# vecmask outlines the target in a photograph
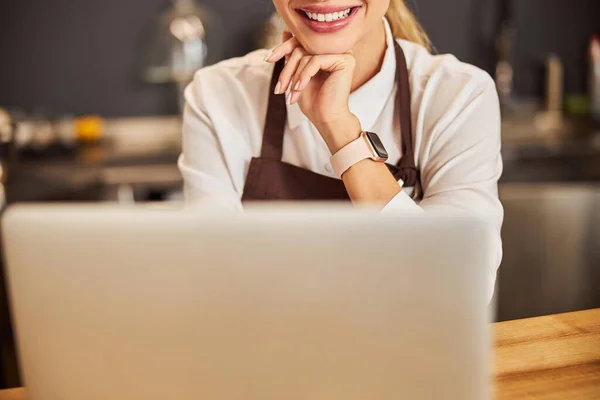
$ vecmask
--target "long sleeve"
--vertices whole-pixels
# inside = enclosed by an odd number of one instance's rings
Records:
[[[233,58],[199,70],[185,91],[185,104],[182,132],[182,152],[178,164],[184,179],[184,190],[186,205],[214,206],[227,209],[242,210],[242,198],[246,177],[251,159],[260,155],[267,104],[264,99],[268,89],[273,67],[263,61],[267,50],[259,50],[240,58]]]
[[[500,126],[500,114],[497,93],[490,78],[482,89],[454,97],[450,109],[459,110],[450,118],[434,118],[430,115],[422,120],[436,121],[435,125],[425,126],[420,148],[429,151],[422,151],[420,159],[421,168],[421,176],[424,193],[422,201],[418,204],[402,191],[385,207],[384,212],[395,210],[417,211],[442,210],[460,210],[475,214],[489,223],[494,251],[490,256],[488,268],[490,277],[488,290],[491,298],[496,277],[496,273],[502,259],[502,246],[500,232],[503,219],[503,208],[498,197],[498,181],[502,173]]]
[[[202,108],[194,90],[194,86],[190,85],[185,91],[186,105],[184,113],[182,132],[182,153],[178,161],[179,168],[184,178],[184,196],[187,204],[214,206],[225,208],[241,210],[242,206],[240,201],[241,195],[236,190],[225,159],[224,151],[221,147],[217,134],[209,117]]]

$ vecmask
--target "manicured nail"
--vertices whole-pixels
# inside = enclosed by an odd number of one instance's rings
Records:
[[[300,92],[293,92],[293,94],[291,100],[291,104],[293,104],[297,102],[299,98],[300,94]]]
[[[264,61],[267,62],[268,62],[273,55],[274,51],[272,50],[265,56]]]
[[[294,89],[296,91],[300,90],[301,83],[300,79],[295,86]]]
[[[287,96],[286,97],[286,104],[291,105],[292,93],[293,92],[288,92]]]
[[[276,95],[280,94],[281,84],[281,82],[278,82],[274,90],[274,92]]]

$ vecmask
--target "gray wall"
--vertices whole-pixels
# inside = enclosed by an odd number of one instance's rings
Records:
[[[514,6],[518,31],[514,59],[518,74],[515,78],[517,87],[521,93],[530,95],[542,92],[544,75],[539,69],[548,53],[556,53],[565,63],[565,90],[570,93],[587,90],[587,59],[589,44],[589,39],[594,32],[600,33],[600,0],[514,0]]]
[[[106,116],[176,113],[176,102],[171,87],[144,84],[138,79],[139,46],[157,14],[170,3],[165,0],[0,0],[0,106],[18,107],[29,111],[39,107],[53,113],[99,113]],[[600,31],[600,0],[514,0],[518,38],[515,54],[517,93],[529,96],[540,96],[543,76],[540,67],[547,52],[554,51],[566,59],[567,91],[576,92],[585,90],[585,41],[594,30]],[[415,0],[419,15],[440,53],[452,52],[462,59],[491,71],[493,67],[493,38],[497,23],[497,0]],[[252,49],[255,31],[271,12],[271,0],[204,0],[222,19],[223,58],[240,55]]]
[[[41,107],[51,112],[62,113],[98,113],[108,116],[158,114],[173,113],[177,111],[173,88],[166,86],[155,86],[142,83],[138,76],[140,60],[140,45],[149,34],[159,13],[171,3],[167,0],[0,0],[0,106],[16,106],[31,110],[35,107]],[[251,33],[269,14],[271,3],[267,0],[213,0],[205,2],[219,15],[228,17],[224,21],[225,34],[222,39],[226,50],[222,58],[242,54],[252,47]]]

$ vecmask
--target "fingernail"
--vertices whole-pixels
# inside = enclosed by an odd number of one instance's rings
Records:
[[[296,91],[300,90],[301,82],[302,81],[298,81],[294,88],[295,92]]]
[[[266,62],[270,61],[269,60],[272,56],[274,52],[272,49],[265,57],[264,60]]]
[[[281,82],[278,82],[274,90],[274,92],[276,95],[280,94],[281,84]]]
[[[287,96],[286,97],[286,104],[291,105],[292,92],[288,92]]]

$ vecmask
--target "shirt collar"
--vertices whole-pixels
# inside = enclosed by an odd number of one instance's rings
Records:
[[[371,79],[362,86],[350,94],[349,101],[349,107],[351,112],[358,117],[364,130],[371,130],[377,120],[394,89],[396,64],[395,56],[394,39],[391,29],[387,20],[383,17],[386,37],[386,50],[381,70]],[[302,113],[298,104],[287,105],[287,121],[289,128],[293,129],[303,122],[308,120],[306,116]]]

